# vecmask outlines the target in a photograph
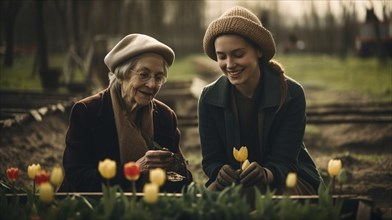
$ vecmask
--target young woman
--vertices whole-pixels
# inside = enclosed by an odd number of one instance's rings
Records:
[[[275,44],[271,33],[263,27],[258,17],[246,8],[236,6],[226,12],[217,19],[211,22],[206,30],[203,42],[204,50],[209,57],[217,62],[223,74],[219,79],[204,88],[199,100],[198,110],[199,128],[201,142],[203,170],[209,178],[205,186],[212,190],[221,190],[233,184],[242,184],[244,188],[256,186],[260,189],[264,189],[268,186],[280,193],[284,191],[286,177],[289,172],[297,173],[298,181],[293,194],[316,194],[318,186],[322,181],[314,163],[303,142],[306,120],[306,107],[304,91],[300,84],[285,75],[282,66],[275,61],[271,60],[275,53]],[[240,171],[240,165],[233,156],[233,147],[238,148],[242,146],[247,146],[250,165],[245,171]]]

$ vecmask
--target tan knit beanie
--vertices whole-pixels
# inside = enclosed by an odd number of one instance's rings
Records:
[[[169,66],[171,66],[175,58],[175,53],[171,48],[155,39],[149,36],[141,34],[131,34],[126,36],[115,45],[109,53],[105,56],[104,61],[107,66],[112,73],[116,67],[123,62],[143,53],[155,53],[161,55],[165,59]]]
[[[205,33],[203,41],[203,47],[206,54],[212,59],[216,61],[217,59],[214,43],[217,37],[222,34],[237,34],[241,36],[250,40],[260,47],[263,54],[263,59],[268,61],[274,56],[276,49],[274,40],[271,34],[267,29],[262,26],[262,24],[256,15],[249,10],[243,7],[235,6],[224,13],[217,19],[211,22],[208,27]]]

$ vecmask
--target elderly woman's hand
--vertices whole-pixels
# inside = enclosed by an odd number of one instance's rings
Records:
[[[156,168],[161,168],[167,170],[168,167],[175,162],[174,153],[170,151],[164,150],[148,150],[145,155],[137,161],[140,167],[141,171],[144,171]]]

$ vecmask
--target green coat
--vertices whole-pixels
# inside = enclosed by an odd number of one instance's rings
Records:
[[[286,177],[289,172],[296,172],[298,177],[310,183],[317,191],[321,178],[312,159],[307,150],[303,142],[303,138],[306,124],[306,103],[303,89],[300,84],[287,77],[288,93],[284,104],[278,112],[276,112],[279,106],[280,98],[279,74],[275,73],[270,69],[263,69],[261,83],[262,83],[259,104],[259,112],[263,112],[264,116],[262,133],[258,135],[262,137],[261,157],[257,161],[260,165],[271,170],[274,176],[274,182],[270,185],[273,187],[280,187],[284,186]],[[203,170],[209,178],[206,184],[206,187],[215,180],[219,170],[224,164],[228,164],[235,168],[239,168],[239,163],[233,158],[233,147],[240,147],[240,127],[231,107],[231,96],[233,87],[230,83],[226,76],[223,75],[214,82],[204,88],[199,99],[198,107],[199,129],[201,144]]]

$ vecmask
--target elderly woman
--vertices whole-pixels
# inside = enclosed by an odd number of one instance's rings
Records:
[[[118,184],[125,190],[130,190],[130,182],[124,178],[123,165],[128,162],[134,161],[140,166],[141,176],[136,184],[137,191],[141,191],[143,185],[148,179],[149,169],[161,168],[171,174],[161,190],[171,192],[179,192],[186,185],[192,181],[192,176],[187,167],[179,146],[180,133],[177,124],[177,118],[175,112],[166,105],[154,98],[167,79],[169,66],[173,63],[175,55],[171,48],[151,37],[140,34],[130,34],[122,39],[107,55],[104,60],[110,71],[110,84],[107,89],[77,102],[72,108],[69,126],[66,137],[66,146],[63,159],[63,164],[65,171],[65,180],[60,191],[101,191],[101,185],[104,181],[97,169],[99,162],[107,158],[116,161],[117,175],[111,180],[111,184]]]

